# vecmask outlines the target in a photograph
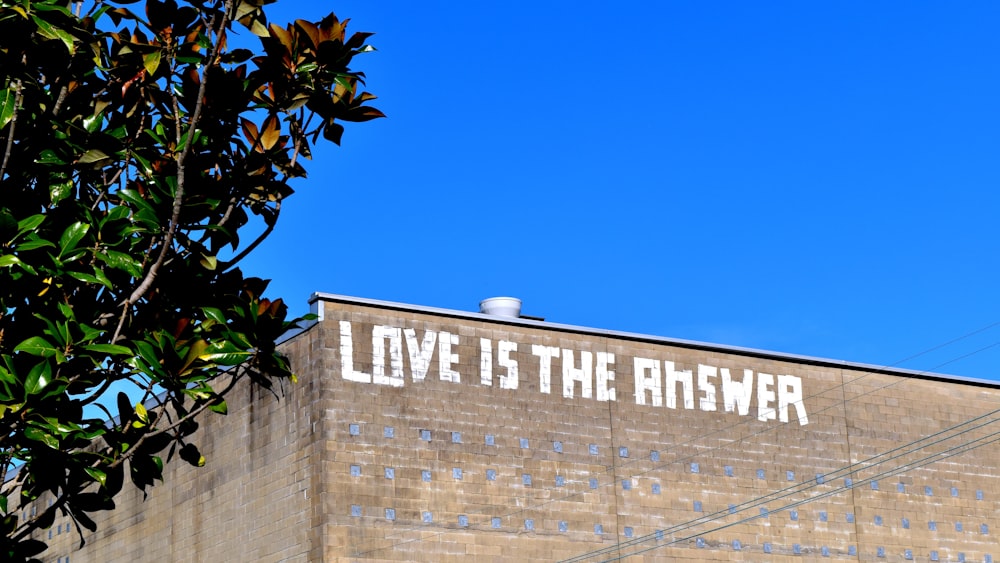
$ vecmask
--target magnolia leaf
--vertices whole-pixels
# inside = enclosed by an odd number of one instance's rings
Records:
[[[0,129],[2,129],[12,120],[15,113],[16,101],[16,94],[13,90],[8,88],[9,89],[0,90]]]
[[[19,236],[29,231],[35,230],[45,219],[45,214],[37,214],[26,218],[18,222],[18,236]]]
[[[6,255],[0,255],[0,267],[6,267],[21,263],[21,260],[15,255],[8,254]]]
[[[15,347],[14,352],[24,352],[35,356],[48,357],[55,355],[57,350],[55,346],[42,336],[33,336],[23,341]]]
[[[112,344],[94,344],[82,346],[84,350],[105,354],[114,355],[124,355],[129,356],[133,355],[132,350],[124,346]]]
[[[238,2],[237,5],[235,19],[245,26],[255,35],[259,37],[267,37],[268,33],[265,16],[261,7],[249,2]]]
[[[53,449],[59,449],[59,441],[56,437],[41,429],[34,426],[27,426],[24,431],[24,435],[27,439],[44,443],[47,446]]]
[[[286,50],[291,51],[294,41],[292,34],[287,30],[275,24],[270,24],[268,30],[271,36],[279,41]]]
[[[374,97],[360,92],[364,75],[348,68],[368,34],[345,37],[345,22],[331,15],[318,24],[300,20],[289,26],[268,28],[264,10],[273,0],[240,0],[231,4],[228,21],[238,20],[264,39],[246,48],[230,49],[218,21],[222,3],[124,0],[97,1],[92,8],[57,0],[15,0],[0,7],[0,24],[13,33],[0,40],[2,59],[15,63],[0,84],[0,154],[6,145],[0,207],[0,328],[0,419],[27,484],[26,504],[45,491],[58,490],[81,528],[95,529],[83,512],[111,509],[127,470],[142,490],[162,478],[164,461],[152,454],[181,449],[205,410],[227,414],[227,397],[213,389],[216,377],[251,377],[267,388],[276,379],[295,377],[272,345],[290,324],[280,300],[263,298],[267,283],[249,278],[222,258],[246,246],[246,236],[259,226],[275,227],[276,203],[291,195],[288,178],[306,175],[304,165],[322,136],[340,142],[344,117],[372,118],[378,110],[358,109]],[[38,539],[57,514],[56,506],[20,523],[20,501],[5,518],[16,519],[20,540],[9,538],[0,560],[28,558],[45,547]],[[120,386],[164,394],[154,409],[123,393],[114,397]],[[195,466],[205,465],[205,457],[192,445],[182,455]],[[123,8],[125,3],[148,8],[144,16]],[[199,100],[206,72],[212,87]],[[84,404],[105,404],[92,413]],[[226,370],[243,363],[248,369]]]
[[[187,372],[189,367],[202,355],[208,346],[208,343],[203,339],[199,338],[192,343],[187,353],[180,369],[183,375]]]
[[[356,122],[362,122],[385,117],[385,114],[376,108],[367,106],[359,106],[353,108],[346,113],[348,114],[339,117],[345,121]]]
[[[37,16],[33,14],[30,16],[37,26],[40,34],[44,37],[50,39],[59,40],[63,42],[71,54],[75,54],[75,49],[73,36],[61,29],[53,25]]]
[[[241,118],[241,126],[245,137],[252,145],[256,143],[259,136],[259,132],[257,126],[254,122],[244,118]]]
[[[340,146],[342,136],[345,128],[331,119],[324,128],[323,134],[324,138]]]
[[[75,249],[77,245],[84,237],[90,228],[90,225],[81,222],[77,222],[67,227],[60,238],[59,245],[60,251],[58,256],[61,258],[69,252]]]
[[[72,192],[74,184],[70,179],[63,180],[54,182],[49,185],[50,201],[54,206],[56,204],[70,196]]]
[[[148,413],[145,407],[141,403],[137,403],[135,407],[135,413],[139,420],[145,423],[149,423]]]
[[[199,262],[205,269],[210,270],[215,270],[217,266],[217,257],[213,256],[204,256]]]
[[[196,467],[203,467],[205,464],[205,458],[193,444],[184,444],[179,451],[179,456],[185,461]]]
[[[213,320],[218,323],[222,324],[226,324],[227,320],[224,314],[220,309],[212,307],[204,307],[202,310],[206,317],[207,318]]]
[[[45,149],[40,152],[39,156],[35,160],[35,162],[41,164],[59,164],[57,165],[65,164],[65,161],[57,155],[53,150],[49,149]]]
[[[278,118],[274,115],[270,115],[263,124],[260,138],[261,144],[264,150],[269,150],[274,147],[278,140],[281,132]]]
[[[96,257],[113,268],[125,271],[137,278],[142,276],[142,265],[131,255],[116,251],[109,250],[106,252],[100,252],[96,253]]]
[[[154,75],[161,61],[161,52],[157,50],[143,56],[143,62],[145,70],[150,76]]]
[[[83,164],[90,164],[109,159],[109,156],[100,150],[96,149],[91,149],[87,151],[78,159],[78,163]]]
[[[84,469],[92,478],[98,482],[105,488],[107,480],[107,475],[105,472],[95,468],[88,467]]]
[[[219,352],[203,354],[198,357],[200,360],[212,362],[218,365],[238,365],[249,359],[253,354],[253,352],[245,351],[241,351],[237,352]]]
[[[39,361],[31,370],[25,380],[24,385],[25,391],[28,396],[32,395],[36,395],[42,391],[49,383],[51,379],[51,365],[46,361]]]
[[[89,133],[93,133],[97,131],[103,122],[103,114],[99,112],[85,118],[84,117],[83,123],[84,129]]]
[[[103,284],[97,277],[93,275],[80,272],[72,271],[68,271],[66,274],[78,280],[82,281],[86,283],[99,284]]]
[[[54,248],[55,244],[48,240],[37,238],[36,239],[28,240],[16,244],[16,249],[20,251],[27,251],[44,247],[50,247]]]
[[[212,405],[208,408],[214,412],[224,415],[228,414],[228,408],[225,400],[220,400]]]
[[[127,420],[132,410],[131,404],[127,395],[123,392],[119,392],[116,398],[119,421],[123,422]]]

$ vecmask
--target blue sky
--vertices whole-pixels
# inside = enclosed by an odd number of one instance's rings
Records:
[[[270,292],[304,314],[309,294],[319,291],[472,311],[485,296],[512,295],[523,299],[525,312],[551,321],[1000,380],[1000,316],[998,308],[1000,101],[1000,4],[993,2],[387,2],[371,0],[328,3],[283,2],[271,7],[271,20],[318,19],[332,9],[356,31],[371,31],[376,52],[354,59],[388,119],[348,126],[342,147],[322,147],[284,208],[277,231],[243,267],[250,274],[273,278]],[[981,332],[922,355],[911,357],[983,328]]]

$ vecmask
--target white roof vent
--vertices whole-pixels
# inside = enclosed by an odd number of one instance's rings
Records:
[[[496,316],[512,318],[520,318],[521,303],[521,299],[510,297],[494,297],[485,299],[480,302],[480,313]]]

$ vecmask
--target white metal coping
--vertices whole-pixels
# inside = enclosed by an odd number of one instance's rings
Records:
[[[311,312],[317,316],[317,321],[322,321],[323,309],[317,305],[321,301],[368,306],[399,311],[431,314],[446,317],[484,321],[500,324],[538,328],[557,331],[667,345],[691,349],[731,353],[761,358],[795,362],[818,366],[838,368],[938,381],[968,384],[987,387],[1000,388],[1000,381],[966,377],[884,366],[741,347],[621,331],[585,327],[524,318],[509,318],[473,312],[441,308],[335,294],[316,292],[309,297]],[[294,337],[297,331],[281,341]]]

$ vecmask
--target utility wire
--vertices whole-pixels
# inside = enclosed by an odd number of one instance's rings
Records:
[[[844,486],[837,487],[810,498],[792,502],[781,507],[773,512],[779,512],[792,509],[812,502],[842,493],[855,487],[866,484],[884,477],[889,477],[901,474],[907,471],[925,466],[935,462],[968,452],[984,446],[1000,442],[1000,431],[960,444],[942,452],[936,453],[914,461],[863,479],[850,487]],[[760,518],[762,516],[754,515],[695,534],[673,539],[666,543],[649,547],[620,556],[602,560],[601,563],[615,561],[671,545],[691,540],[703,535],[719,531]]]
[[[719,511],[684,522],[622,543],[618,546],[604,548],[562,561],[561,563],[572,563],[589,559],[594,556],[615,551],[620,547],[624,548],[643,543],[651,539],[662,536],[666,533],[674,533],[713,521],[823,486],[829,481],[843,477],[855,476],[859,473],[915,453],[927,448],[964,435],[1000,421],[996,416],[1000,415],[1000,408],[988,413],[981,415],[858,462],[852,463],[816,477],[758,497]],[[868,477],[843,488],[849,489],[878,478]],[[974,441],[998,435],[999,431],[985,437],[977,438]],[[767,513],[779,512],[790,507],[786,506]],[[932,458],[941,454],[940,452],[927,457]],[[908,467],[908,463],[899,467]]]
[[[870,370],[857,377],[803,398],[803,403],[806,399],[824,396],[831,392],[839,390],[885,370],[889,370],[902,363],[948,346],[1000,325],[999,321],[982,327],[877,369]],[[773,431],[782,426],[770,425],[765,428],[742,437],[732,442],[660,463],[640,472],[632,473],[632,477],[643,475],[656,470],[719,450],[761,434]],[[728,433],[732,430],[755,421],[754,417],[745,417],[741,421],[720,429],[693,437],[682,443],[672,445],[665,450],[667,453],[719,434]],[[448,529],[419,537],[402,540],[383,547],[376,547],[363,551],[355,551],[354,556],[361,556],[411,543],[428,541],[454,530]],[[567,494],[509,512],[500,518],[508,519],[531,510],[537,510],[555,502],[565,501],[586,493],[582,491]],[[839,407],[849,402],[909,381],[907,377],[899,376],[898,380],[855,396],[839,403],[834,403],[813,413],[817,414]],[[942,367],[1000,345],[999,341],[938,364],[917,374],[931,374]],[[615,478],[601,486],[616,485],[617,472],[631,465],[645,460],[638,459],[606,468],[601,474],[615,473]],[[422,530],[426,530],[426,526],[412,526],[399,532],[401,534]],[[777,409],[767,409],[773,412]],[[478,526],[468,526],[473,529]]]

